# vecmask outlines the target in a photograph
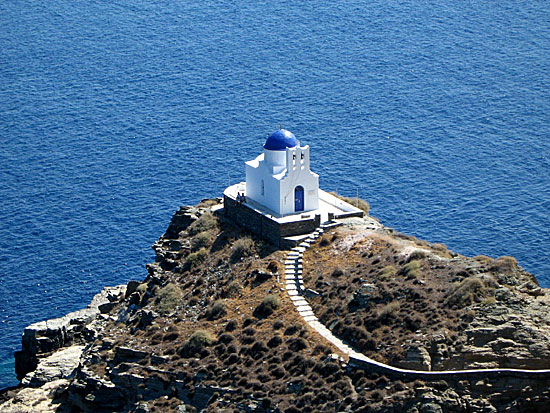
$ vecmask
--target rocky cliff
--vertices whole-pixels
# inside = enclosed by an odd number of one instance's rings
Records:
[[[16,368],[20,386],[0,392],[1,412],[192,411],[406,411],[415,412],[466,411],[546,411],[550,402],[550,376],[524,377],[520,373],[422,379],[404,376],[398,378],[351,366],[343,353],[307,325],[297,312],[284,287],[285,253],[211,213],[219,206],[217,200],[205,200],[195,207],[183,207],[176,212],[165,234],[155,243],[156,261],[148,266],[146,279],[103,290],[87,309],[25,328],[21,351],[16,354]],[[309,302],[316,314],[332,333],[363,354],[386,364],[427,371],[497,367],[535,369],[550,368],[550,294],[511,258],[463,257],[438,244],[431,244],[377,225],[371,217],[347,219],[339,227],[328,230],[303,256],[303,287],[314,291]]]

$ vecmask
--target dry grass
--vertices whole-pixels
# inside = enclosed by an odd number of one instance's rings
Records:
[[[494,262],[492,268],[493,271],[500,272],[511,272],[517,269],[518,268],[518,264],[517,260],[513,257],[509,256],[504,256],[497,258]]]
[[[198,207],[205,208],[209,208],[218,204],[219,204],[220,201],[217,199],[204,199],[196,206]]]
[[[471,277],[465,279],[462,281],[455,284],[447,298],[445,299],[444,304],[453,307],[461,308],[483,300],[493,296],[494,289],[497,285],[496,281],[491,277]]]
[[[378,318],[381,320],[387,320],[388,318],[396,316],[399,312],[401,308],[400,307],[400,303],[397,301],[393,301],[383,306],[378,312]]]
[[[441,243],[432,243],[434,244],[430,244],[430,246],[436,253],[438,255],[444,258],[452,258],[452,255],[448,248],[445,244]]]
[[[494,259],[488,256],[484,255],[478,255],[472,258],[475,258],[473,259],[481,263],[486,265],[491,264],[494,262]]]

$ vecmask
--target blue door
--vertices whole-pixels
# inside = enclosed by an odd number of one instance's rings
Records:
[[[301,186],[297,186],[295,189],[295,212],[299,212],[304,211],[304,188]]]

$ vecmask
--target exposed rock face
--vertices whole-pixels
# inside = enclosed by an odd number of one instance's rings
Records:
[[[418,345],[412,345],[408,348],[405,359],[399,363],[400,367],[415,370],[431,370],[431,358],[429,353],[423,346],[416,344]]]
[[[24,388],[13,394],[11,399],[0,404],[0,411],[4,413],[34,413],[38,412],[43,413],[62,413],[70,411],[60,406],[61,397],[68,387],[69,381],[64,379],[59,379],[44,384],[43,386],[36,388],[29,387]]]
[[[199,218],[200,212],[198,208],[194,207],[186,206],[182,206],[173,216],[165,234],[166,239],[176,239],[179,237],[179,233],[187,228],[191,224]]]
[[[542,296],[534,300],[521,300],[521,304],[514,305],[514,310],[510,313],[510,306],[496,303],[485,308],[483,312],[479,312],[476,317],[465,332],[466,338],[464,344],[461,348],[461,354],[469,365],[480,367],[517,367],[531,369],[550,369],[550,310],[550,299]]]
[[[47,383],[60,379],[71,379],[80,362],[80,358],[85,346],[78,345],[74,345],[58,350],[48,357],[40,358],[36,369],[25,376],[22,381],[22,384],[34,388],[42,386]]]
[[[25,328],[22,340],[22,350],[15,353],[15,367],[18,380],[23,380],[26,374],[37,368],[39,355],[47,354],[66,346],[84,343],[95,335],[95,331],[88,327],[92,320],[111,304],[123,296],[126,286],[121,285],[114,287],[107,287],[94,297],[88,308],[73,312],[59,318],[35,323]]]

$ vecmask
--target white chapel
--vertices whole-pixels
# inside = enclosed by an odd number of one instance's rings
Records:
[[[310,170],[310,149],[308,145],[302,147],[296,137],[289,130],[279,129],[269,136],[263,147],[264,151],[256,159],[246,162],[246,198],[255,201],[279,215],[283,216],[316,210],[319,208],[319,176]]]

